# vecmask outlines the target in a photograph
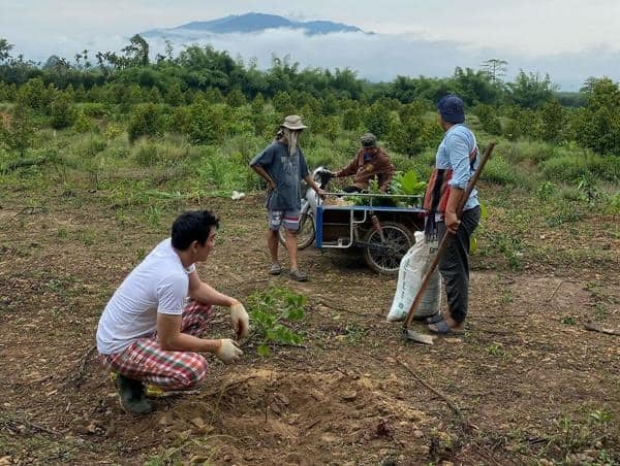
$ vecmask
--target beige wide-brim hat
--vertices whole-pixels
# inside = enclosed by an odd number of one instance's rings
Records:
[[[305,129],[308,127],[304,125],[303,124],[300,116],[296,115],[290,115],[285,118],[283,123],[279,126],[293,130],[300,130]]]

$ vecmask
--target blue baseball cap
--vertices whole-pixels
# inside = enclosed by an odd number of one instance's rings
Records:
[[[462,123],[465,121],[464,106],[463,102],[457,95],[446,95],[438,102],[437,108],[444,121],[454,124]]]

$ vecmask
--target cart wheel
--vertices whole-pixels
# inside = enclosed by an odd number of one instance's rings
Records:
[[[297,235],[298,251],[306,248],[312,244],[315,238],[315,230],[313,217],[306,213],[300,215],[299,230]],[[285,228],[281,227],[279,231],[279,240],[282,245],[286,247],[286,235]]]
[[[364,258],[369,267],[378,273],[387,274],[397,274],[399,270],[400,262],[405,253],[412,247],[415,241],[413,236],[408,228],[402,224],[394,222],[384,222],[382,225],[383,235],[386,243],[382,244],[380,232],[373,228],[366,233],[364,252]]]

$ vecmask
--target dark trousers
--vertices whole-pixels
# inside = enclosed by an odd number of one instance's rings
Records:
[[[479,223],[481,213],[480,206],[464,211],[461,217],[461,223],[457,232],[448,243],[439,263],[439,270],[444,282],[448,307],[451,317],[459,324],[464,322],[467,315],[468,308],[469,262],[470,238]],[[440,242],[446,231],[445,222],[438,222],[437,227],[438,235]]]

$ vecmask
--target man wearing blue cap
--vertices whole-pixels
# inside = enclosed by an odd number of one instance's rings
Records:
[[[469,251],[470,237],[478,225],[480,218],[480,207],[475,188],[471,193],[465,204],[460,219],[457,213],[457,208],[465,193],[468,183],[478,164],[478,149],[475,136],[471,130],[463,124],[465,120],[463,100],[454,95],[447,95],[440,100],[437,107],[439,123],[445,133],[436,153],[435,166],[428,185],[424,203],[427,214],[425,232],[428,240],[440,240],[447,231],[454,235],[439,262],[439,270],[445,285],[448,308],[447,315],[428,318],[430,332],[444,335],[463,332],[468,305],[469,271]]]

